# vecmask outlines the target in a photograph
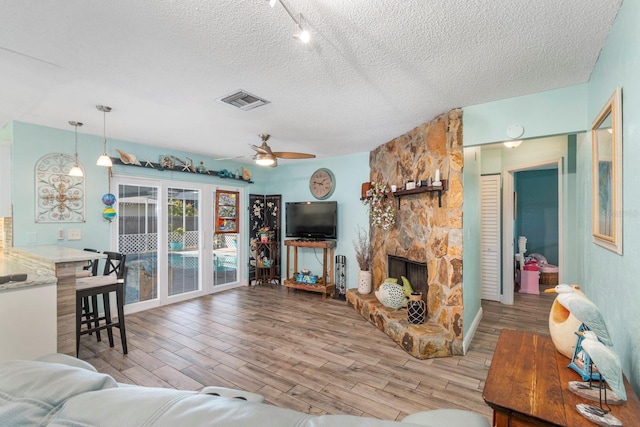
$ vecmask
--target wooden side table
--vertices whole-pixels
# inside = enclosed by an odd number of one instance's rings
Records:
[[[569,392],[568,381],[580,381],[579,375],[567,366],[569,359],[557,352],[550,338],[529,333],[504,329],[500,335],[483,391],[483,399],[494,410],[493,427],[559,426],[568,427],[580,427],[594,425],[576,411],[576,403],[595,403]],[[617,406],[611,405],[613,415],[621,421],[624,426],[640,426],[640,403],[631,386],[625,378],[625,385],[628,399],[623,405]]]

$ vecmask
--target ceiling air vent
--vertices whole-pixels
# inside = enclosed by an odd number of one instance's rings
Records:
[[[239,90],[232,93],[216,100],[236,107],[242,110],[246,111],[269,103],[271,102],[261,98],[247,92],[243,90]]]

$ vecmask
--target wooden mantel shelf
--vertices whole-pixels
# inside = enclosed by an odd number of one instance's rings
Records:
[[[398,206],[399,206],[401,198],[407,196],[424,193],[431,192],[438,192],[438,201],[439,207],[442,207],[441,198],[442,192],[447,190],[447,180],[441,180],[442,184],[443,185],[435,187],[433,186],[423,186],[417,187],[413,189],[407,190],[399,190],[393,193],[393,196],[398,199]]]

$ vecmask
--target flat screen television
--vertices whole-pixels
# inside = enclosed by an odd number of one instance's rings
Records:
[[[320,240],[325,239],[337,239],[337,202],[333,201],[325,201],[321,202],[286,202],[286,237]]]

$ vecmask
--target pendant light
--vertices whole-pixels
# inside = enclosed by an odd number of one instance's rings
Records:
[[[70,125],[74,126],[75,130],[74,129],[75,139],[75,162],[73,167],[69,170],[68,175],[75,177],[83,177],[83,172],[79,165],[78,161],[77,144],[77,129],[79,126],[83,126],[83,123],[74,121],[69,121]]]
[[[107,155],[106,150],[106,146],[107,142],[106,137],[106,113],[111,111],[111,107],[99,105],[95,106],[98,110],[103,112],[103,154],[98,157],[96,164],[99,166],[108,167],[112,167],[112,162],[111,158]]]

